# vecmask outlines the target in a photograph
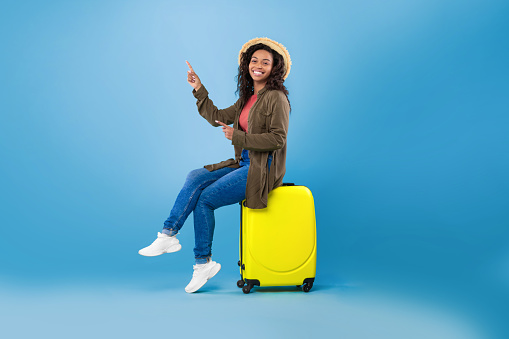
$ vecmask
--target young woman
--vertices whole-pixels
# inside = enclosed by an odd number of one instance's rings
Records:
[[[189,68],[187,81],[193,88],[192,92],[197,101],[198,112],[214,127],[222,126],[225,137],[234,145],[235,157],[216,164],[207,165],[189,173],[170,214],[157,238],[151,245],[140,250],[139,254],[146,256],[155,256],[180,250],[181,246],[176,236],[190,213],[194,212],[195,247],[194,251],[196,263],[192,279],[185,289],[189,294],[196,291],[220,271],[221,265],[211,259],[211,249],[215,224],[214,210],[220,207],[237,203],[245,199],[247,207],[255,209],[265,208],[267,204],[267,195],[272,189],[281,186],[285,172],[286,152],[286,138],[288,129],[290,106],[284,81],[289,74],[291,66],[290,55],[284,46],[277,42],[267,38],[257,38],[249,41],[243,46],[239,54],[239,65],[237,79],[237,91],[240,97],[235,104],[225,109],[218,109],[209,97],[207,91],[190,64],[186,61]]]

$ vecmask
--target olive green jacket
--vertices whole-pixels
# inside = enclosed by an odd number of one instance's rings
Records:
[[[213,127],[221,126],[215,122],[215,119],[228,125],[233,124],[234,130],[232,140],[235,152],[235,157],[218,163],[204,166],[207,170],[212,171],[225,167],[238,168],[242,150],[245,149],[249,151],[250,165],[248,172],[246,191],[246,206],[255,209],[267,208],[267,201],[268,193],[273,189],[282,185],[286,169],[286,139],[288,130],[290,106],[286,96],[282,91],[262,89],[257,93],[257,99],[249,111],[248,120],[248,134],[239,128],[239,118],[243,107],[239,98],[234,105],[224,109],[218,109],[208,97],[208,92],[202,84],[198,91],[193,90],[193,94],[197,100],[197,107],[200,115],[206,119]],[[268,163],[268,157],[271,152],[273,156],[269,172]]]

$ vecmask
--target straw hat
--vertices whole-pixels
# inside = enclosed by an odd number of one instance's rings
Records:
[[[269,47],[278,53],[283,57],[286,70],[285,74],[283,77],[284,81],[288,77],[291,67],[291,61],[289,53],[285,47],[281,44],[275,41],[265,37],[260,38],[255,38],[245,43],[242,47],[239,53],[238,63],[240,65],[242,54],[246,52],[249,47],[256,44],[261,43]]]

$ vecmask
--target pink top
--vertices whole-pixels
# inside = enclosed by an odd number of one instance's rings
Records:
[[[246,132],[247,134],[248,126],[248,117],[250,108],[252,107],[255,102],[257,98],[257,94],[253,94],[248,100],[244,106],[242,110],[241,114],[239,118],[239,124],[242,130]]]

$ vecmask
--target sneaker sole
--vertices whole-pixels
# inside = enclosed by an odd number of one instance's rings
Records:
[[[139,254],[143,256],[150,257],[158,256],[167,253],[173,253],[178,251],[181,250],[182,246],[181,244],[176,244],[178,245],[173,245],[166,249],[161,252],[156,253],[152,254],[144,254],[141,252],[142,250],[139,251]]]
[[[205,281],[196,288],[192,290],[186,290],[187,293],[193,293],[197,291],[202,287],[213,277],[220,271],[221,267],[222,266],[218,263],[216,263],[216,264],[211,270],[209,273],[209,275]]]
[[[181,244],[178,244],[176,245],[171,246],[167,249],[166,249],[164,253],[171,253],[176,252],[180,250],[181,250],[182,246]]]

